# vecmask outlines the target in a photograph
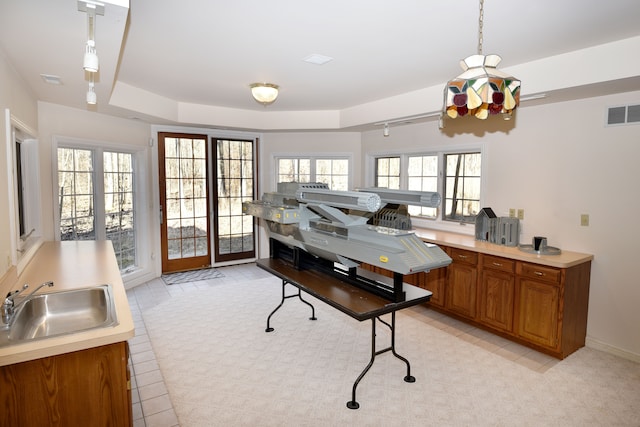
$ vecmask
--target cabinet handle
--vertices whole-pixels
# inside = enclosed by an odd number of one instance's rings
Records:
[[[496,266],[501,267],[502,265],[501,263],[493,262],[493,265]]]
[[[544,276],[544,273],[538,271],[534,271],[534,274],[538,276]]]
[[[465,255],[459,255],[458,257],[461,259],[465,259],[468,257]]]

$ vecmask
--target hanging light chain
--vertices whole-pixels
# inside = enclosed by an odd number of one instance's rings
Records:
[[[480,0],[479,9],[479,14],[478,47],[478,54],[482,56],[483,48],[482,50],[483,44],[483,24],[484,12],[483,8],[484,4],[484,0]]]

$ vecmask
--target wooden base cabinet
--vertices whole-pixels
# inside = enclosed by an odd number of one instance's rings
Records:
[[[445,296],[447,272],[447,268],[439,268],[430,271],[427,273],[417,273],[416,275],[419,279],[416,283],[416,285],[424,289],[431,291],[432,295],[429,304],[441,307],[444,307],[445,303]]]
[[[445,299],[445,283],[447,275],[445,268],[439,268],[428,272],[421,272],[404,275],[403,280],[405,282],[433,292],[429,303],[443,308]],[[368,264],[362,264],[361,268],[368,270],[387,277],[393,277],[393,273],[391,271],[375,266]]]
[[[558,327],[559,311],[560,289],[557,285],[534,281],[527,279],[519,279],[519,308],[518,312],[519,316],[517,332],[518,336],[529,341],[552,349],[556,349],[558,345]]]
[[[439,311],[555,357],[562,359],[585,345],[589,295],[591,260],[565,268],[559,268],[440,245],[452,257],[452,262],[448,267],[405,276],[405,281],[434,292],[429,305]],[[372,266],[366,268],[391,276],[392,272]]]
[[[448,252],[453,261],[447,268],[447,283],[445,308],[461,316],[471,319],[475,319],[477,311],[477,267],[478,253],[454,248],[449,248]]]
[[[478,307],[478,321],[486,325],[499,330],[507,332],[513,332],[515,288],[515,261],[504,258],[481,254],[481,270],[479,286]]]
[[[22,427],[63,426],[133,426],[130,378],[128,370],[128,350],[126,342],[112,344],[0,367],[0,399],[2,410],[0,414],[0,425]]]
[[[517,263],[518,295],[516,303],[517,317],[517,336],[536,345],[543,351],[560,358],[564,358],[585,345],[587,320],[591,261],[563,269],[522,262]]]

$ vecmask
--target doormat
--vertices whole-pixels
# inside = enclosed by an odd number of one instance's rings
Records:
[[[161,277],[164,282],[168,285],[199,281],[224,277],[224,275],[218,270],[211,267],[202,269],[180,272],[167,274],[163,274]]]

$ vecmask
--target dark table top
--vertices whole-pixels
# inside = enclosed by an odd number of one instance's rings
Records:
[[[349,283],[327,273],[312,269],[299,270],[286,260],[266,258],[257,260],[257,266],[275,275],[348,315],[360,321],[369,319],[429,301],[432,294],[430,291],[405,283],[403,285],[403,289],[406,295],[405,301],[399,302],[393,302]],[[368,272],[362,272],[368,275],[375,274]]]

